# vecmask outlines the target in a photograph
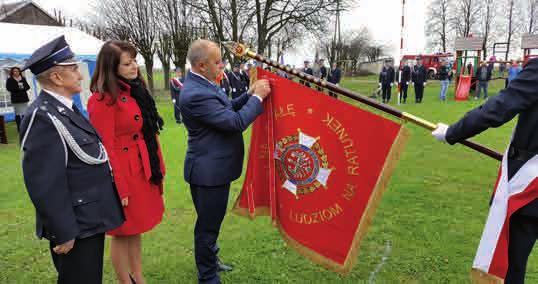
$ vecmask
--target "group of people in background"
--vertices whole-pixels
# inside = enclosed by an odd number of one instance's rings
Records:
[[[332,63],[329,70],[326,67],[324,59],[319,59],[314,62],[313,67],[310,67],[310,61],[306,60],[304,62],[304,66],[302,70],[303,73],[311,75],[322,80],[326,80],[326,81],[335,85],[339,85],[342,78],[342,71],[339,66],[336,62]],[[305,81],[301,80],[299,82],[305,86],[310,87],[310,83]],[[329,96],[337,98],[337,94],[333,92],[329,92]],[[316,88],[319,91],[323,90],[319,87]]]
[[[408,88],[410,84],[414,86],[415,94],[415,103],[421,103],[423,98],[424,88],[426,86],[428,75],[426,68],[422,64],[422,59],[417,56],[415,65],[411,66],[411,63],[404,59],[401,64],[402,68],[400,77],[395,71],[392,65],[392,60],[385,60],[381,71],[379,74],[379,88],[381,89],[382,99],[382,103],[389,103],[391,99],[392,88],[398,81],[400,88],[399,90],[402,103],[406,103],[408,95]]]

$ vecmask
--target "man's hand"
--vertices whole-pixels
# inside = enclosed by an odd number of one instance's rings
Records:
[[[426,82],[425,83],[424,81],[423,86],[426,86]]]
[[[128,197],[124,197],[126,198],[121,199],[121,203],[123,207],[127,207],[128,205]]]
[[[378,84],[380,88],[382,87],[382,83],[380,83]]]
[[[75,239],[73,239],[69,241],[60,245],[55,246],[53,249],[53,251],[57,254],[66,254],[73,248],[75,241]]]
[[[446,143],[446,133],[448,129],[448,125],[442,123],[438,123],[437,126],[437,127],[432,133],[432,134],[438,141]]]
[[[253,92],[252,93],[258,96],[263,100],[268,96],[271,91],[271,88],[268,80],[264,79],[263,79],[256,81],[251,87]]]
[[[390,86],[393,87],[393,83],[390,83]]]

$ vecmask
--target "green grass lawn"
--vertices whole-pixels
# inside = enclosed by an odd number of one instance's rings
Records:
[[[378,209],[369,232],[362,243],[358,261],[351,274],[344,278],[313,264],[285,246],[278,232],[271,226],[268,218],[259,218],[253,221],[230,214],[225,219],[220,238],[221,258],[234,266],[234,271],[222,274],[224,283],[358,283],[373,280],[382,283],[466,283],[488,210],[488,203],[499,162],[462,146],[448,146],[435,141],[428,132],[408,123],[411,136]],[[193,256],[193,228],[195,213],[188,188],[183,179],[182,168],[185,152],[187,135],[184,127],[174,123],[172,108],[167,94],[161,92],[157,105],[166,122],[161,138],[167,169],[165,192],[166,212],[162,223],[154,230],[144,235],[144,272],[148,283],[196,283],[196,273]],[[8,134],[11,144],[0,146],[0,221],[0,238],[1,260],[0,283],[53,283],[55,274],[46,242],[34,238],[34,211],[23,184],[19,150],[14,123],[8,123]],[[426,87],[423,105],[409,103],[398,108],[432,121],[454,122],[467,111],[479,105],[482,101],[456,102],[438,102],[439,82],[433,82]],[[477,141],[500,151],[506,147],[514,122],[500,128],[490,130],[477,137]],[[342,85],[367,95],[375,88],[375,84],[364,84],[363,80],[376,80],[371,77],[345,80]],[[527,283],[538,283],[538,253],[534,252],[529,260]],[[115,279],[107,250],[105,261],[105,283],[114,283]],[[232,197],[229,202],[230,209],[241,188],[242,178],[232,184]],[[502,82],[498,81],[490,88],[491,95],[499,90]],[[448,96],[453,97],[454,88],[452,84]],[[412,88],[409,101],[414,101]]]

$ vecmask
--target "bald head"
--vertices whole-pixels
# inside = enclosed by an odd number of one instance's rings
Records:
[[[218,48],[218,45],[210,40],[200,39],[193,42],[190,46],[187,55],[187,57],[191,65],[191,66],[195,66],[202,62],[206,62],[208,58],[209,52],[211,49]]]
[[[192,70],[197,73],[203,76],[211,81],[215,81],[217,77],[222,71],[224,67],[219,46],[214,42],[208,40],[200,39],[193,42],[190,46],[187,54],[187,58],[191,65]]]

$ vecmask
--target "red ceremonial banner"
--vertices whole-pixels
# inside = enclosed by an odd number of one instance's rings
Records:
[[[264,102],[265,111],[253,124],[247,170],[242,192],[236,202],[234,212],[244,216],[271,215],[274,224],[280,231],[287,244],[311,260],[331,270],[344,274],[350,271],[357,257],[360,242],[367,230],[396,161],[404,145],[405,129],[398,123],[333,98],[292,81],[258,68],[256,78],[270,80],[272,92]]]

